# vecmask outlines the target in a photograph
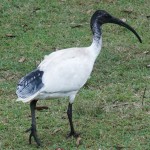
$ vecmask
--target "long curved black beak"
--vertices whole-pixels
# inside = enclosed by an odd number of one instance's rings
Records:
[[[119,19],[115,18],[116,17],[111,17],[111,18],[108,22],[108,23],[112,23],[117,24],[124,27],[133,32],[138,39],[141,44],[142,42],[142,41],[140,37],[134,29],[130,26],[124,22]]]

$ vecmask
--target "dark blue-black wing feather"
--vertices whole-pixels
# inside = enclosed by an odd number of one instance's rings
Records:
[[[16,94],[19,96],[17,97],[26,98],[33,95],[34,94],[42,88],[44,84],[42,82],[43,71],[41,71],[37,69],[35,70],[34,70],[21,79],[18,84],[16,92]]]

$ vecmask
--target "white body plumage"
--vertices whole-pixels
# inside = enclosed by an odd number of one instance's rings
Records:
[[[47,99],[53,97],[53,98],[58,97],[69,97],[70,103],[73,103],[75,96],[81,87],[85,84],[89,77],[92,71],[94,63],[100,51],[102,43],[102,39],[101,38],[99,42],[96,42],[93,40],[92,46],[81,48],[72,48],[60,50],[52,53],[46,56],[45,57],[43,61],[41,62],[37,69],[44,72],[43,73],[42,80],[43,86],[42,88],[32,95],[28,97],[24,98],[18,97],[17,101],[28,102],[29,102],[34,99]]]

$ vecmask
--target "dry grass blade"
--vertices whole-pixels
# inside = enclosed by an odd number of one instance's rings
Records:
[[[83,26],[82,24],[79,24],[71,26],[71,28],[79,28]]]
[[[11,38],[15,38],[16,36],[12,34],[7,34],[4,36]]]
[[[81,143],[81,137],[78,137],[76,141],[77,148]]]
[[[18,62],[21,63],[25,62],[26,58],[25,57],[21,57]]]

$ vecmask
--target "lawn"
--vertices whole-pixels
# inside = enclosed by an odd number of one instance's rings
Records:
[[[55,0],[36,0],[38,1],[30,0],[0,0],[0,60],[0,149],[3,150],[37,150],[36,144],[32,140],[32,145],[28,145],[28,138],[29,134],[24,131],[29,128],[31,119],[29,105],[28,103],[16,102],[16,96],[15,92],[18,81],[24,75],[37,67],[44,56],[56,50],[72,47],[79,47],[90,46],[92,39],[92,35],[89,24],[91,15],[98,9],[102,9],[119,18],[124,20],[134,28],[142,38],[143,44],[139,43],[135,36],[128,30],[116,25],[108,24],[103,26],[103,47],[101,52],[96,61],[91,77],[86,84],[80,91],[77,96],[73,108],[73,118],[75,129],[81,133],[81,138],[80,142],[73,138],[69,139],[64,138],[69,130],[69,126],[66,112],[68,103],[68,99],[53,99],[45,101],[39,101],[37,106],[48,106],[48,110],[37,111],[37,127],[39,136],[42,142],[42,147],[38,149],[54,150],[59,148],[65,150],[72,150],[76,149],[83,150],[139,150],[148,150],[150,147],[150,57],[150,35],[149,31],[150,27],[150,13],[149,8],[150,4],[149,0],[88,0]]]

